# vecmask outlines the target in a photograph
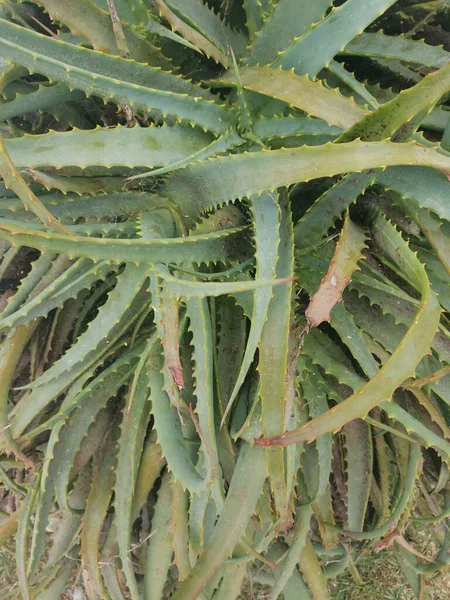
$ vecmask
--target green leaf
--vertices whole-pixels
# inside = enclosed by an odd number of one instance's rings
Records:
[[[246,26],[249,32],[250,42],[254,39],[256,32],[260,30],[263,24],[265,16],[269,10],[269,0],[243,0],[243,6],[246,16]]]
[[[63,103],[80,100],[85,97],[84,92],[77,90],[70,90],[65,84],[57,84],[49,86],[40,86],[37,91],[22,96],[18,96],[13,100],[0,104],[0,121],[5,121],[25,114],[26,113],[37,111],[44,111],[56,105]]]
[[[81,547],[80,552],[83,567],[86,571],[88,580],[96,594],[101,598],[105,596],[105,591],[99,568],[99,549],[103,525],[107,514],[112,494],[114,479],[114,468],[117,456],[107,444],[101,461],[96,459],[93,470],[93,477],[90,492],[86,504],[85,512],[82,519],[82,528],[80,536]]]
[[[66,227],[62,225],[54,215],[47,209],[42,204],[39,199],[32,191],[26,183],[9,155],[3,140],[0,136],[0,172],[6,187],[14,191],[21,200],[26,210],[32,212],[48,227],[52,227],[61,233],[70,234]]]
[[[294,229],[295,243],[297,248],[301,249],[299,254],[319,246],[327,235],[329,230],[341,216],[358,198],[370,186],[374,183],[377,177],[377,171],[371,169],[365,172],[348,175],[336,183],[321,195],[299,220]]]
[[[450,220],[450,209],[447,202],[448,184],[448,179],[442,174],[430,169],[418,167],[393,167],[386,170],[378,176],[377,182],[401,195],[406,201],[410,198],[416,202],[422,208],[429,209],[443,219]]]
[[[15,303],[16,294],[6,308],[0,320],[0,328],[15,327],[29,323],[37,318],[47,316],[53,308],[62,307],[67,300],[76,297],[83,289],[89,289],[99,280],[105,279],[108,274],[117,271],[119,267],[112,265],[106,260],[96,264],[86,259],[79,259],[51,282],[46,288],[37,294],[37,287],[31,297],[15,311],[14,307],[21,301],[22,293]],[[50,256],[43,254],[41,258]]]
[[[169,473],[165,473],[162,478],[161,486],[158,492],[158,497],[151,525],[151,531],[144,577],[144,592],[146,600],[160,600],[163,594],[163,590],[168,576],[168,571],[172,563],[173,548],[172,543],[172,530],[170,526],[171,514],[171,493],[172,477]]]
[[[160,16],[166,19],[170,25],[173,31],[177,31],[182,35],[184,39],[190,42],[193,48],[199,52],[203,53],[208,57],[225,66],[229,66],[229,57],[214,44],[198,31],[179,18],[175,13],[171,11],[167,4],[162,0],[154,0],[154,4],[159,12]]]
[[[119,103],[126,103],[134,108],[146,110],[150,107],[160,111],[165,115],[173,115],[182,120],[197,124],[216,133],[224,133],[233,120],[233,113],[224,107],[216,103],[208,92],[179,77],[156,68],[69,44],[25,29],[0,18],[0,51],[13,61],[46,76],[50,79],[64,83],[70,87],[82,90],[88,95],[96,95],[107,101],[114,100]]]
[[[327,66],[337,53],[357,35],[390,7],[396,0],[372,0],[364,2],[363,7],[360,0],[348,0],[345,4],[335,8],[318,24],[298,40],[294,41],[288,49],[280,54],[274,62],[274,66],[281,66],[286,70],[294,68],[298,74],[307,74],[312,80],[316,77],[320,70]]]
[[[15,440],[11,430],[11,425],[8,416],[8,403],[10,390],[13,383],[16,368],[19,362],[20,358],[36,327],[34,323],[13,330],[2,342],[0,350],[0,422],[1,442],[3,451],[12,452],[18,458],[24,461],[29,467],[34,465],[23,453]]]
[[[73,35],[77,35],[88,41],[95,50],[117,55],[117,44],[107,6],[104,11],[89,0],[79,0],[75,3],[70,0],[37,0],[37,4],[43,6],[53,19],[66,25]],[[148,62],[157,66],[164,66],[164,57],[157,52],[136,30],[128,25],[125,18],[124,29],[125,38],[132,57],[141,62]],[[130,14],[130,6],[127,13]]]
[[[298,75],[291,71],[285,71],[280,68],[254,66],[241,68],[239,72],[243,87],[247,89],[285,102],[327,122],[328,124],[346,128],[363,118],[366,112],[355,104],[352,100],[344,97],[337,91],[324,86],[320,81],[311,81],[308,77]],[[218,82],[222,84],[235,85],[233,72],[229,71]]]
[[[126,582],[132,598],[139,598],[139,594],[130,554],[131,549],[132,511],[135,485],[142,446],[142,441],[138,433],[142,420],[147,426],[150,415],[148,411],[149,383],[147,364],[150,355],[158,339],[154,334],[149,339],[140,357],[128,395],[122,418],[117,465],[115,472],[114,501],[116,535],[120,558]]]
[[[11,240],[15,245],[26,246],[52,252],[65,254],[72,258],[79,257],[84,257],[96,260],[111,260],[112,255],[118,265],[122,262],[135,263],[176,263],[194,262],[201,263],[206,256],[210,262],[221,261],[227,256],[231,258],[237,250],[236,243],[243,228],[239,227],[204,235],[163,239],[141,240],[117,240],[110,238],[90,238],[79,236],[66,236],[48,233],[31,226],[23,227],[0,220],[0,238]]]
[[[243,443],[221,515],[203,552],[187,579],[182,582],[173,596],[173,600],[196,600],[208,582],[212,580],[219,570],[226,558],[228,558],[239,541],[254,510],[262,489],[266,475],[265,458],[264,451],[257,447],[251,447]]]
[[[151,393],[150,397],[152,402],[151,411],[154,418],[154,426],[157,432],[159,443],[168,465],[176,480],[193,494],[198,494],[208,487],[208,476],[202,477],[193,463],[183,435],[180,417],[175,407],[171,405],[169,397],[164,388],[164,377],[161,371],[163,364],[161,351],[155,351],[149,362],[149,380]]]
[[[263,24],[261,31],[257,34],[254,42],[245,60],[249,65],[266,65],[272,63],[277,57],[278,53],[286,50],[294,40],[299,39],[309,31],[313,25],[321,20],[332,3],[332,0],[317,0],[313,2],[306,0],[280,0],[276,5],[272,14]]]
[[[228,49],[230,45],[238,55],[245,52],[245,38],[240,34],[235,32],[225,23],[205,4],[200,0],[166,0],[167,4],[186,22],[196,29],[213,44],[224,54],[228,54]]]
[[[274,288],[264,315],[263,328],[259,349],[258,369],[260,382],[259,395],[261,402],[261,418],[264,436],[278,435],[287,428],[293,407],[294,400],[289,393],[289,361],[293,291],[292,283],[279,288]],[[293,275],[294,268],[292,223],[287,193],[279,193],[276,219],[270,220],[270,226],[277,235],[276,256],[275,275],[288,277]],[[280,448],[272,448],[266,453],[268,474],[274,498],[276,510],[282,521],[282,526],[289,527],[291,520],[288,507],[289,503],[288,490],[284,451]],[[268,235],[261,237],[262,252],[266,252]],[[259,316],[259,310],[255,302],[254,309]]]
[[[22,502],[20,509],[20,514],[16,537],[16,552],[17,574],[20,590],[24,600],[30,600],[30,593],[26,567],[26,560],[28,549],[28,533],[34,507],[37,497],[40,485],[40,472],[36,478],[29,490],[26,497]]]
[[[136,302],[141,307],[143,302],[146,298],[146,292],[137,293],[141,290],[147,276],[146,268],[142,267],[131,267],[119,277],[117,285],[110,294],[107,302],[100,308],[97,316],[73,346],[40,377],[31,384],[32,392],[27,398],[27,402],[17,405],[11,427],[15,436],[20,435],[36,415],[81,374],[104,355],[117,339],[122,336],[139,314],[136,310]]]
[[[346,482],[347,494],[347,528],[353,531],[363,531],[366,511],[368,506],[370,490],[371,490],[373,462],[373,453],[371,433],[371,429],[369,425],[360,419],[357,419],[348,423],[343,427],[344,445],[346,453],[345,459],[346,463],[345,471],[347,476]],[[358,460],[354,459],[358,456]]]
[[[440,68],[445,66],[448,62],[450,58],[450,53],[438,46],[430,45],[421,40],[414,40],[408,39],[402,36],[391,36],[379,32],[375,33],[363,33],[348,43],[342,51],[345,55],[358,55],[394,59],[435,68]]]
[[[388,138],[422,111],[429,112],[437,102],[450,88],[450,62],[436,72],[429,74],[413,87],[403,91],[390,101],[363,118],[338,138],[337,142],[346,142],[358,139],[375,141]]]
[[[315,439],[324,433],[338,431],[342,426],[356,418],[364,418],[371,409],[382,402],[389,402],[392,398],[394,391],[409,377],[413,376],[420,361],[429,350],[438,326],[440,315],[440,307],[435,294],[431,291],[424,267],[418,260],[398,233],[388,222],[379,217],[375,220],[374,233],[377,241],[388,255],[398,262],[402,269],[421,291],[421,304],[415,319],[396,351],[375,376],[354,394],[323,415],[296,430],[268,440],[258,440],[257,443],[286,445]]]
[[[354,171],[404,164],[431,166],[443,170],[450,168],[450,159],[430,148],[425,148],[415,143],[397,144],[388,141],[378,142],[367,142],[356,141],[345,144],[329,144],[317,147],[306,147],[268,151],[262,150],[257,152],[219,157],[200,163],[173,175],[162,189],[162,194],[167,196],[179,205],[183,215],[190,217],[233,199],[247,197],[294,183]]]
[[[201,438],[201,449],[208,472],[209,483],[218,511],[222,509],[224,492],[222,485],[222,475],[219,462],[214,415],[214,393],[213,356],[211,318],[207,299],[189,298],[186,302],[186,314],[189,320],[189,329],[192,334],[192,351],[194,388],[193,393],[196,397],[195,412],[198,416],[199,434]]]
[[[114,167],[121,166],[133,168],[139,166],[165,166],[185,158],[191,154],[200,150],[209,144],[211,137],[201,131],[187,127],[165,127],[132,128],[120,127],[109,129],[98,129],[88,131],[74,130],[66,132],[52,132],[42,135],[25,136],[15,139],[5,140],[5,145],[16,167],[21,169],[26,168],[53,167],[57,168],[70,167],[86,168],[96,166]],[[123,152],[123,147],[127,147],[127,153]]]
[[[305,546],[310,527],[310,523],[312,512],[312,508],[310,504],[298,508],[294,525],[292,539],[289,549],[280,569],[276,576],[275,584],[271,591],[271,596],[276,600],[284,589],[288,581],[292,576],[298,562],[299,557],[302,553]]]
[[[278,193],[265,193],[258,197],[250,197],[253,218],[256,253],[256,271],[255,280],[275,280],[280,241],[279,232],[280,215]],[[265,287],[255,290],[253,296],[253,304],[250,330],[244,355],[240,368],[239,373],[232,392],[230,398],[226,400],[226,408],[222,419],[223,423],[232,407],[252,363],[262,334],[273,292],[272,287]]]

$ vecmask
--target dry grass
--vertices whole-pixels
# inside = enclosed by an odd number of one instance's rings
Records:
[[[362,580],[362,586],[347,571],[335,581],[329,583],[333,599],[338,600],[415,600],[415,597],[406,581],[404,576],[394,555],[391,551],[376,553],[370,548],[366,548],[353,558]],[[432,558],[438,553],[439,549],[432,532],[429,528],[409,527],[407,532],[409,540],[417,551],[426,556]],[[428,582],[426,588],[430,595],[431,600],[450,600],[450,571],[443,574]]]
[[[15,550],[13,542],[11,542],[0,547],[0,598],[3,598],[3,595],[11,591],[17,587],[16,567],[15,556]]]

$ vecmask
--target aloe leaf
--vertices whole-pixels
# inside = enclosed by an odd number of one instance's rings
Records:
[[[361,301],[355,302],[354,296],[350,293],[347,298],[347,304],[359,326],[366,329],[369,334],[381,341],[383,346],[392,351],[401,340],[402,334],[407,330],[403,327],[392,327],[392,324],[409,326],[413,324],[417,302],[408,301],[391,292],[383,295],[377,287],[367,287],[360,285],[354,289],[362,296],[366,296],[371,303],[382,307],[382,312],[369,304]],[[432,348],[440,359],[446,362],[450,362],[450,347],[445,335],[439,330],[432,341]],[[387,319],[379,319],[382,314],[386,315]]]
[[[135,0],[131,3],[127,0],[114,0],[117,11],[121,21],[137,26],[141,26],[146,24],[148,16],[148,9],[145,3],[145,0]],[[105,0],[96,0],[103,5],[105,5]]]
[[[397,130],[423,111],[429,112],[440,98],[450,89],[450,63],[439,70],[426,76],[417,84],[411,88],[403,91],[391,101],[381,106],[348,129],[337,141],[346,142],[357,139],[376,141],[391,137]]]
[[[222,475],[219,461],[215,429],[214,406],[214,393],[213,356],[211,322],[211,316],[206,299],[188,298],[186,302],[186,313],[189,320],[189,329],[192,334],[191,344],[193,348],[192,357],[194,363],[193,376],[195,384],[193,392],[196,398],[195,412],[198,416],[198,421],[201,432],[202,450],[207,468],[213,497],[219,511],[222,507],[223,501]]]
[[[377,373],[379,366],[377,362],[368,348],[364,340],[363,333],[356,324],[351,314],[346,309],[343,302],[333,309],[331,317],[331,325],[339,334],[343,343],[348,347],[355,360],[357,360],[365,374],[369,377],[373,377]]]
[[[307,74],[312,80],[316,77],[320,70],[327,66],[336,54],[358,34],[391,6],[396,0],[373,0],[369,3],[365,3],[363,11],[358,0],[348,0],[345,4],[334,9],[318,24],[298,40],[294,40],[293,44],[284,52],[279,55],[274,62],[273,66],[281,66],[286,70],[294,68],[298,74]]]
[[[132,305],[133,300],[140,308],[147,297],[145,292],[138,293],[146,278],[147,274],[144,268],[131,268],[128,273],[123,273],[116,286],[110,295],[106,304],[101,307],[97,316],[75,344],[38,379],[32,385],[32,390],[27,399],[27,403],[16,407],[11,425],[15,436],[20,435],[36,415],[81,374],[104,355],[117,339],[122,336],[139,314]]]
[[[184,39],[191,43],[192,47],[198,51],[205,54],[208,57],[227,67],[229,63],[228,55],[221,51],[202,34],[178,17],[175,13],[171,11],[167,4],[162,0],[154,0],[154,4],[159,12],[160,16],[166,19],[170,25],[173,31],[178,31]]]
[[[364,33],[356,37],[346,45],[342,52],[349,55],[364,55],[375,57],[394,59],[435,68],[440,68],[445,66],[449,62],[450,54],[441,47],[428,44],[421,40],[414,40],[408,39],[402,36],[391,36],[378,32],[376,33]]]
[[[243,7],[246,17],[246,26],[249,33],[250,41],[253,41],[256,33],[260,30],[263,24],[265,16],[266,16],[269,9],[268,0],[243,0]]]
[[[356,418],[364,418],[371,409],[382,402],[391,400],[394,392],[407,378],[413,376],[421,359],[429,350],[438,326],[440,315],[440,306],[434,293],[430,289],[429,282],[424,268],[395,229],[386,221],[379,217],[375,220],[376,226],[374,233],[377,241],[389,255],[394,257],[408,276],[422,292],[421,305],[413,323],[395,352],[375,376],[354,394],[323,415],[292,432],[288,432],[270,440],[257,440],[259,444],[274,443],[284,445],[312,440],[329,431],[337,431],[348,422]]]
[[[352,174],[345,177],[321,195],[303,216],[299,220],[294,229],[295,243],[297,248],[308,250],[319,246],[328,231],[349,206],[357,200],[359,196],[363,194],[366,189],[376,181],[377,173],[374,169],[366,172]]]
[[[279,225],[280,215],[277,193],[266,193],[258,197],[251,197],[251,208],[253,215],[255,243],[256,247],[256,272],[255,281],[275,279],[280,239],[279,234]],[[249,369],[260,341],[270,302],[273,292],[272,287],[264,287],[256,290],[253,295],[253,306],[250,330],[244,355],[236,382],[230,397],[226,402],[226,408],[222,420],[222,424],[232,407]]]
[[[164,366],[165,388],[171,399],[172,404],[180,408],[180,394],[184,388],[184,383],[183,368],[181,362],[179,348],[179,308],[177,296],[170,293],[165,284],[156,277],[152,277],[150,281],[150,288],[152,295],[152,304],[154,312],[154,317],[158,332],[164,352]]]
[[[212,100],[210,94],[177,76],[149,66],[75,46],[25,29],[7,21],[0,19],[0,48],[5,56],[17,63],[45,75],[50,79],[101,97],[106,101],[113,99],[120,103],[124,102],[134,108],[146,110],[150,107],[183,120],[197,124],[218,134],[225,132],[233,120],[233,113]]]
[[[145,410],[148,406],[149,388],[148,374],[146,366],[150,354],[157,340],[154,334],[148,341],[145,348],[140,357],[128,395],[123,414],[114,488],[115,492],[114,498],[116,534],[120,557],[128,589],[133,598],[138,598],[139,594],[130,555],[131,545],[132,513],[134,491],[141,449],[139,436],[137,434],[142,419],[146,424],[150,415],[145,415]]]
[[[298,507],[296,517],[293,528],[293,534],[291,543],[287,555],[282,564],[280,571],[276,575],[275,584],[271,591],[271,596],[276,600],[282,592],[289,579],[291,578],[296,566],[305,546],[310,527],[310,523],[312,512],[312,508],[310,504]]]
[[[369,92],[365,85],[358,81],[355,76],[340,63],[334,60],[329,63],[327,70],[336,76],[340,82],[341,82],[356,94],[357,101],[360,103],[366,102],[369,107],[375,109],[379,108],[379,104],[375,97]]]
[[[223,22],[218,15],[200,0],[166,0],[166,3],[186,22],[196,29],[213,44],[226,56],[230,45],[237,54],[242,54],[245,50],[245,39],[242,35],[234,31]]]
[[[170,163],[168,166],[155,169],[151,171],[134,175],[128,178],[128,181],[131,181],[151,176],[154,177],[180,169],[188,167],[191,164],[214,156],[230,150],[235,146],[241,145],[244,141],[234,128],[232,128],[221,136],[199,150],[180,160]]]
[[[196,469],[192,461],[184,439],[179,415],[175,407],[171,405],[168,395],[164,388],[164,377],[161,371],[162,365],[162,357],[160,352],[152,354],[149,366],[150,395],[152,404],[151,409],[154,419],[154,426],[157,432],[158,442],[167,461],[168,466],[175,478],[179,482],[193,494],[198,494],[208,487],[208,477],[203,478]]]
[[[246,324],[242,310],[231,298],[223,297],[218,300],[216,306],[217,324],[216,324],[218,340],[216,345],[217,355],[217,376],[222,404],[231,393],[238,374],[243,355],[245,350],[246,332]]]
[[[195,600],[206,585],[210,581],[215,577],[225,559],[229,557],[241,537],[254,510],[262,489],[266,475],[265,459],[264,452],[256,447],[251,447],[243,443],[222,512],[205,549],[187,579],[182,582],[173,596],[173,600]]]
[[[52,132],[42,135],[25,136],[15,139],[5,140],[5,145],[16,167],[21,169],[26,168],[52,167],[56,168],[71,167],[85,168],[95,166],[105,166],[109,168],[116,166],[132,167],[141,166],[166,166],[183,159],[207,145],[211,138],[201,131],[190,128],[166,127],[133,128],[119,127],[111,129],[77,130],[66,132]],[[122,151],[126,145],[127,153]]]
[[[394,527],[396,527],[400,518],[407,508],[411,500],[415,487],[415,483],[418,476],[422,461],[420,446],[416,444],[409,444],[409,453],[404,482],[397,504],[389,519],[379,527],[371,531],[361,532],[345,531],[346,535],[353,539],[360,540],[372,540],[383,537]]]
[[[76,194],[61,195],[57,193],[43,194],[40,198],[43,204],[62,220],[69,222],[83,217],[90,220],[108,219],[120,222],[115,225],[120,225],[121,218],[136,215],[146,210],[154,208],[167,207],[167,201],[156,195],[145,192],[132,191],[113,194],[96,195],[94,203],[92,197],[80,197]],[[6,217],[14,216],[19,212],[20,217],[20,201],[14,200],[7,200],[2,203],[3,213],[0,208],[0,213],[3,218],[7,211],[12,211]]]
[[[153,20],[149,14],[147,23],[145,29],[150,32],[159,36],[169,39],[187,47],[195,51],[200,52],[200,50],[193,45],[193,44],[163,25],[156,20],[157,19]]]
[[[74,298],[84,289],[89,289],[96,281],[104,279],[109,274],[119,269],[106,261],[94,264],[87,259],[79,259],[42,291],[30,299],[14,311],[15,303],[9,303],[0,320],[0,328],[15,327],[28,323],[37,318],[47,316],[53,308],[61,307],[69,298]]]
[[[104,454],[101,461],[97,461],[94,466],[92,483],[82,521],[82,527],[80,537],[81,546],[80,553],[83,567],[86,571],[88,580],[98,597],[102,599],[106,595],[99,569],[99,548],[103,524],[107,515],[112,493],[114,478],[113,468],[116,461],[115,454],[108,445],[107,450]]]
[[[359,418],[348,423],[343,427],[344,443],[346,454],[346,473],[347,477],[346,481],[347,495],[347,521],[348,529],[355,531],[362,531],[364,526],[365,518],[365,514],[368,506],[372,477],[372,470],[373,454],[371,432],[370,426]],[[353,459],[357,456],[358,460]]]
[[[45,208],[38,198],[28,186],[18,171],[16,166],[10,156],[4,143],[3,138],[0,137],[0,172],[6,187],[14,191],[21,200],[26,210],[31,211],[48,227],[52,227],[61,233],[70,233],[58,220],[49,210]]]
[[[28,566],[28,576],[32,576],[36,570],[44,549],[46,535],[45,534],[52,505],[54,486],[54,479],[57,474],[59,465],[59,455],[56,451],[60,438],[61,431],[65,422],[60,422],[57,426],[53,428],[47,445],[45,457],[40,482],[38,499],[36,509],[32,541],[30,552],[30,560]]]
[[[433,252],[420,249],[418,253],[420,259],[425,265],[429,273],[430,280],[433,288],[439,295],[441,304],[445,310],[449,311],[450,303],[450,298],[447,298],[448,282],[445,268]],[[435,349],[438,353],[442,353],[442,357],[448,362],[450,362],[450,348],[447,348],[443,353],[443,344],[439,342],[439,352],[436,344]]]
[[[448,180],[444,175],[431,169],[416,167],[392,167],[380,174],[377,179],[377,182],[401,195],[407,202],[410,197],[416,201],[421,208],[429,209],[443,219],[450,220],[450,211],[446,199],[446,194],[448,190]]]
[[[358,267],[358,262],[362,257],[362,251],[365,246],[366,237],[363,231],[351,221],[349,216],[347,215],[334,255],[327,272],[321,283],[319,288],[312,297],[306,309],[305,314],[310,324],[315,327],[325,321],[329,322],[331,309],[340,302],[344,290],[350,281],[353,273]]]
[[[311,595],[314,600],[331,600],[325,576],[311,542],[307,540],[299,561],[300,571],[310,591]]]
[[[159,490],[155,510],[152,521],[152,533],[149,542],[144,578],[144,592],[146,600],[160,600],[163,594],[163,589],[167,579],[169,568],[172,562],[173,547],[172,546],[172,531],[170,526],[171,512],[171,492],[172,476],[167,472],[162,478],[161,486]]]
[[[14,243],[39,249],[43,251],[51,251],[68,255],[70,257],[84,257],[99,260],[111,260],[112,255],[116,263],[126,262],[133,263],[163,263],[194,262],[201,263],[206,255],[210,261],[222,261],[231,250],[235,251],[237,235],[242,231],[242,227],[232,228],[226,230],[203,235],[165,239],[143,240],[117,240],[109,238],[88,238],[80,236],[65,236],[43,232],[36,228],[29,226],[25,227],[8,224],[4,220],[0,220],[0,238],[13,239]]]
[[[92,475],[91,469],[88,468],[81,471],[78,476],[74,481],[73,488],[70,497],[74,512],[62,511],[57,529],[50,537],[50,547],[47,555],[47,559],[44,566],[48,569],[62,561],[68,554],[76,552],[76,546],[81,525],[81,514],[85,507]],[[100,431],[100,435],[104,436],[105,431]]]
[[[51,579],[48,585],[36,596],[37,600],[52,600],[61,597],[66,587],[74,567],[72,559],[66,559],[62,564],[62,566],[56,571],[57,575]]]
[[[236,600],[240,596],[242,587],[247,573],[247,569],[245,564],[225,564],[223,571],[223,576],[219,588],[215,591],[213,597],[212,595],[213,600]]]
[[[173,561],[178,570],[180,581],[184,580],[188,575],[191,569],[191,564],[189,558],[189,539],[188,516],[188,495],[187,491],[183,489],[179,482],[173,480],[171,492],[171,520],[172,538],[174,553],[174,557]]]
[[[297,365],[302,373],[301,380],[301,389],[303,393],[305,401],[308,405],[310,417],[315,418],[327,411],[328,407],[326,388],[326,382],[317,369],[313,368],[311,364],[307,364],[305,370],[301,369],[302,365],[298,363]],[[309,492],[311,497],[315,503],[314,509],[321,512],[323,499],[329,484],[332,462],[332,438],[331,434],[325,434],[316,441],[318,474],[314,472],[317,483],[317,487]],[[303,357],[299,361],[303,361]]]
[[[132,516],[131,518],[133,523],[139,515],[142,507],[147,500],[148,496],[166,463],[166,461],[162,454],[160,445],[156,443],[156,432],[154,429],[145,441],[144,444],[137,473],[133,497]]]
[[[40,484],[40,473],[39,473],[31,486],[21,506],[21,510],[19,518],[16,536],[16,552],[17,574],[18,581],[21,593],[24,600],[30,600],[30,592],[26,569],[26,560],[28,548],[28,537],[29,527]]]
[[[42,254],[37,260],[32,263],[30,272],[21,281],[16,291],[8,300],[7,306],[5,308],[1,313],[2,318],[13,312],[19,308],[29,295],[42,279],[49,270],[56,256],[53,254]]]
[[[3,340],[0,351],[0,426],[1,442],[7,452],[12,452],[18,458],[22,459],[28,466],[34,465],[22,452],[14,438],[11,430],[11,426],[8,416],[8,402],[10,389],[13,382],[15,370],[19,362],[21,356],[32,335],[36,328],[36,324],[31,324],[15,329]]]
[[[31,387],[39,387],[58,377],[67,369],[72,368],[93,350],[98,350],[98,341],[104,339],[126,311],[148,277],[147,267],[133,267],[129,266],[118,278],[116,286],[109,296],[108,300],[89,328],[82,336],[79,341],[80,347],[75,349],[75,344],[52,368],[53,372],[47,371],[33,383]],[[80,355],[79,348],[83,347],[84,352]],[[110,307],[114,308],[110,313]],[[102,335],[98,335],[101,330]]]
[[[72,411],[63,429],[65,445],[59,449],[60,453],[58,460],[59,468],[54,479],[54,492],[57,504],[62,511],[69,513],[78,506],[71,504],[72,494],[69,499],[69,484],[95,453],[98,447],[111,425],[111,414],[105,409],[110,396],[104,387],[104,394],[89,403],[85,403],[79,408]]]
[[[422,422],[409,414],[408,412],[398,405],[394,403],[383,402],[380,406],[386,412],[389,417],[402,425],[409,434],[413,434],[421,439],[426,447],[434,447],[447,463],[450,461],[450,444],[448,442],[425,426]]]
[[[198,494],[192,495],[189,506],[189,521],[188,525],[189,533],[189,545],[190,557],[194,556],[194,563],[203,551],[205,540],[205,524],[207,508],[211,502],[210,493],[210,489],[205,489]],[[214,512],[216,513],[216,507],[214,502],[212,501],[214,505]]]
[[[450,158],[442,155],[430,148],[425,148],[413,142],[406,144],[399,144],[386,141],[378,142],[365,142],[356,141],[345,144],[328,144],[324,146],[254,152],[215,158],[198,164],[173,175],[162,189],[162,194],[166,195],[179,205],[184,215],[192,216],[234,199],[246,197],[302,181],[349,172],[403,164],[411,164],[429,166],[442,170],[450,168]]]
[[[107,10],[103,10],[88,0],[80,0],[75,4],[69,0],[37,0],[37,4],[43,6],[53,19],[66,25],[73,35],[77,35],[86,40],[97,50],[117,55],[117,45],[110,16]],[[157,54],[155,49],[134,29],[125,23],[124,30],[127,45],[133,58],[142,62],[149,62],[158,66],[164,66],[164,57]]]
[[[273,289],[265,315],[265,321],[259,346],[259,357],[258,368],[260,379],[259,396],[261,400],[261,419],[265,436],[276,435],[287,428],[293,400],[289,395],[289,380],[288,380],[293,288],[292,283],[279,288]],[[294,269],[292,222],[290,212],[290,207],[286,193],[278,194],[278,241],[277,256],[275,267],[275,276],[292,276]],[[289,488],[286,484],[286,470],[284,464],[285,459],[283,449],[277,448],[267,452],[267,466],[270,482],[274,496],[276,509],[286,526],[290,521],[287,492]],[[274,224],[272,220],[271,227],[275,230]],[[267,236],[261,238],[267,241]]]
[[[278,286],[290,283],[292,278],[267,279],[269,280],[259,279],[246,281],[224,282],[209,282],[191,281],[171,276],[169,272],[158,266],[156,269],[158,273],[162,277],[169,292],[177,297],[197,298],[214,297],[227,294],[237,294],[266,287]]]
[[[247,89],[285,102],[323,120],[329,124],[345,128],[349,127],[364,117],[366,112],[355,104],[352,100],[346,98],[336,91],[326,87],[319,81],[311,81],[307,76],[300,76],[291,71],[285,71],[280,68],[254,66],[241,68],[239,72],[243,87]],[[230,85],[235,85],[234,76],[230,70],[218,82]]]
[[[276,6],[270,17],[264,22],[260,32],[256,36],[255,40],[245,60],[249,65],[266,65],[272,63],[277,57],[278,53],[286,50],[294,40],[300,38],[308,32],[313,24],[319,23],[332,3],[331,0],[319,0],[312,2],[305,0],[281,0]]]
[[[428,210],[421,208],[413,201],[407,201],[402,198],[400,202],[405,209],[406,214],[412,217],[423,233],[434,250],[448,273],[450,273],[450,240],[443,229],[444,223],[435,219]]]
[[[15,81],[27,75],[28,71],[22,67],[4,59],[0,60],[0,94],[2,94],[5,89],[10,83]]]
[[[292,136],[303,135],[317,136],[328,135],[335,137],[342,131],[340,127],[334,126],[330,126],[322,120],[310,117],[298,118],[292,116],[288,117],[280,117],[268,118],[260,117],[254,120],[253,125],[253,131],[257,137],[263,140],[269,140],[275,138],[284,138]]]
[[[0,121],[5,121],[24,114],[38,110],[43,111],[48,109],[58,104],[80,100],[85,97],[84,92],[77,90],[70,90],[65,84],[58,84],[50,86],[40,86],[38,90],[29,94],[19,96],[15,99],[0,105]]]

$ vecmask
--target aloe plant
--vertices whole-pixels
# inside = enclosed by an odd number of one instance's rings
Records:
[[[417,598],[430,598],[427,583],[448,568],[450,425],[449,229],[450,125],[450,51],[439,42],[448,23],[448,1],[378,0],[35,0],[31,2],[0,0],[0,220],[2,301],[0,319],[0,480],[18,508],[0,523],[0,542],[16,537],[17,585],[2,591],[2,598],[60,598],[71,578],[80,576],[88,598],[113,599],[235,600],[249,581],[265,584],[270,598],[323,600],[331,596],[327,582],[350,566],[362,542],[395,550],[408,583]],[[405,540],[405,528],[416,521],[437,524],[438,555],[429,562]]]

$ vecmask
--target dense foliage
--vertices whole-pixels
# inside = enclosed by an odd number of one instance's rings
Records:
[[[0,236],[1,240],[0,477],[12,511],[0,520],[0,543],[16,538],[17,585],[0,592],[1,598],[59,598],[70,580],[82,580],[87,598],[203,600],[236,600],[248,580],[266,585],[270,599],[328,599],[327,580],[352,565],[352,554],[365,543],[392,548],[416,597],[428,599],[427,583],[449,565],[450,358],[449,227],[450,119],[450,4],[448,0],[155,0],[0,0]],[[441,551],[428,561],[404,537],[410,521],[433,523]]]

